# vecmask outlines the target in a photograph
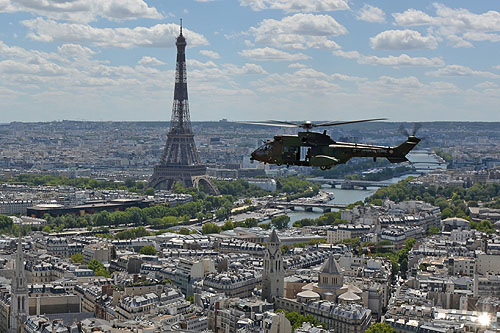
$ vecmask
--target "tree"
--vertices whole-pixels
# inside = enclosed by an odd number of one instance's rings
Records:
[[[434,235],[439,234],[440,230],[440,228],[435,226],[430,228],[429,227],[428,234],[430,235]]]
[[[210,223],[205,223],[202,227],[202,233],[204,234],[208,234],[219,233],[221,229],[221,228],[216,225],[216,224],[209,222]]]
[[[290,217],[286,215],[279,215],[281,216],[276,216],[271,219],[271,223],[278,229],[284,229],[288,227],[288,224],[290,220]]]
[[[88,268],[94,271],[94,274],[98,268],[104,268],[104,266],[100,261],[96,259],[93,259],[89,262],[88,267]]]
[[[226,221],[222,228],[222,230],[224,230],[225,231],[234,229],[234,223],[230,219]]]
[[[132,178],[127,178],[124,182],[125,186],[128,188],[130,188],[135,187],[136,183],[136,181]]]
[[[82,253],[77,253],[71,256],[71,258],[72,262],[76,264],[79,264],[83,263],[83,257]]]
[[[108,278],[112,277],[111,276],[111,274],[103,267],[99,267],[98,269],[94,271],[95,276],[102,276]]]
[[[147,255],[156,255],[157,252],[154,246],[150,245],[145,245],[147,246],[142,247],[139,251],[140,254]]]
[[[190,234],[190,230],[188,228],[182,227],[181,227],[178,232],[179,234],[186,235]]]
[[[12,219],[9,217],[5,215],[0,215],[0,229],[6,229],[12,227],[13,223]]]
[[[258,226],[258,220],[254,218],[246,218],[244,222],[247,228],[250,228]]]
[[[259,225],[262,229],[267,230],[269,230],[271,227],[271,223],[264,223]]]
[[[374,323],[364,332],[367,333],[393,333],[395,332],[393,328],[387,323]]]
[[[150,187],[148,188],[144,191],[145,196],[146,195],[149,196],[153,196],[155,195],[155,191],[154,188]]]

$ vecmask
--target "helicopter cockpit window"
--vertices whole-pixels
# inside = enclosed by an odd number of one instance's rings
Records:
[[[265,151],[270,150],[272,150],[272,145],[268,143],[265,144],[259,148]]]

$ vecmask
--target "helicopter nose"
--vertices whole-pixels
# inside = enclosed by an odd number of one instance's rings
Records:
[[[266,154],[265,153],[262,149],[257,149],[251,153],[251,159],[254,160],[261,161],[261,162],[265,161]]]

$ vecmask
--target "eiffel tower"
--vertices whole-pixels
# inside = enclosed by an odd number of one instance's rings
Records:
[[[202,186],[212,194],[219,194],[218,189],[206,174],[206,166],[202,164],[194,141],[194,135],[191,126],[189,110],[187,84],[186,62],[185,57],[186,40],[182,33],[182,22],[181,20],[180,33],[176,40],[177,54],[174,97],[170,127],[167,137],[167,141],[162,154],[159,164],[155,166],[152,177],[149,182],[149,186],[159,190],[172,190],[177,182],[186,187],[197,187]]]

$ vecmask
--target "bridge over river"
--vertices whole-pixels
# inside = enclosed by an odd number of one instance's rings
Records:
[[[393,182],[385,181],[368,181],[360,180],[338,179],[331,179],[321,178],[308,178],[307,180],[312,182],[316,182],[328,185],[332,187],[340,186],[343,189],[352,189],[356,187],[365,189],[369,187],[387,187],[394,184]]]
[[[333,209],[343,209],[348,206],[345,204],[334,204],[315,202],[298,202],[276,201],[268,202],[267,207],[272,208],[283,208],[293,210],[296,208],[302,208],[306,211],[312,211],[314,207],[321,210],[324,212],[329,212]]]

